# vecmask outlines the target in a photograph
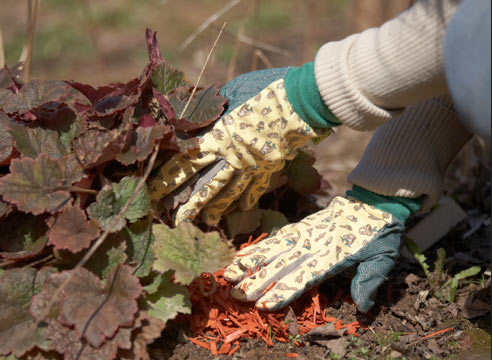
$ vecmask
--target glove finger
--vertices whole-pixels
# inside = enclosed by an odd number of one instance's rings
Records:
[[[206,166],[212,163],[216,160],[216,156],[212,153],[192,159],[180,153],[174,156],[160,168],[156,177],[149,182],[149,189],[151,200],[158,200],[167,195],[180,186],[192,176]]]
[[[277,282],[289,273],[294,271],[307,259],[311,256],[309,253],[294,249],[284,253],[275,259],[271,263],[252,275],[244,279],[231,290],[231,295],[236,299],[240,301],[257,301],[272,283]]]
[[[218,223],[222,215],[234,201],[238,199],[251,181],[251,177],[243,174],[239,174],[232,179],[220,192],[214,199],[212,199],[202,211],[202,220],[209,225],[214,225]]]
[[[265,192],[268,188],[270,180],[271,173],[261,173],[256,175],[255,175],[249,186],[245,190],[241,197],[239,206],[243,210],[247,210],[251,209]]]
[[[276,258],[292,248],[300,240],[304,225],[302,222],[287,225],[282,228],[273,236],[265,239],[261,241],[256,245],[245,248],[238,253],[232,264],[225,269],[224,276],[228,281],[235,283],[241,281],[249,271],[266,265],[272,262]]]
[[[205,184],[193,195],[190,198],[187,202],[178,209],[175,219],[175,225],[183,221],[190,221],[195,218],[210,200],[214,198],[225,185],[229,182],[235,171],[233,167],[227,164],[206,184]]]

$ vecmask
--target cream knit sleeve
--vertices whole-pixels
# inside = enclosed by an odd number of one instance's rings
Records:
[[[327,43],[320,48],[315,59],[315,78],[321,95],[328,107],[342,123],[357,130],[370,130],[399,115],[406,106],[447,92],[442,53],[442,44],[446,25],[451,18],[460,0],[417,0],[413,6],[394,19],[390,20],[378,28],[370,28],[361,33],[352,35],[340,41]]]

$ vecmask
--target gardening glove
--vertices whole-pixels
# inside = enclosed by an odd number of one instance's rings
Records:
[[[220,92],[228,101],[229,107],[227,113],[199,138],[200,150],[197,154],[191,155],[177,154],[161,167],[157,176],[150,183],[151,199],[157,200],[169,194],[201,170],[208,169],[216,164],[216,174],[203,184],[198,180],[189,200],[179,208],[176,214],[175,223],[191,220],[201,212],[203,220],[210,225],[217,224],[223,214],[232,203],[238,200],[240,208],[244,210],[250,209],[267,189],[271,175],[284,167],[285,161],[294,158],[298,149],[309,140],[329,135],[331,127],[339,125],[320,97],[315,83],[313,62],[298,68],[283,68],[257,71],[237,77],[223,87]]]
[[[354,265],[358,265],[356,274],[352,281],[351,288],[352,298],[360,311],[367,312],[374,304],[377,289],[387,278],[389,272],[399,256],[400,236],[404,229],[404,220],[420,206],[410,199],[410,204],[392,201],[399,198],[383,197],[354,186],[354,190],[348,192],[349,198],[335,197],[327,208],[307,217],[300,222],[284,226],[273,236],[240,251],[232,264],[225,269],[224,275],[226,279],[234,283],[240,281],[231,291],[232,296],[241,301],[256,301],[256,307],[262,310],[275,311],[285,306],[314,286]]]

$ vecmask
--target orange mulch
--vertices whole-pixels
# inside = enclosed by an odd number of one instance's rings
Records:
[[[191,300],[193,305],[192,314],[185,316],[189,321],[194,336],[189,340],[197,345],[209,350],[214,355],[231,355],[239,349],[241,338],[261,339],[268,346],[273,346],[274,341],[283,342],[289,342],[289,334],[288,330],[290,322],[285,320],[287,308],[276,312],[261,312],[254,306],[254,302],[248,303],[239,302],[230,296],[230,290],[234,285],[227,281],[223,276],[224,269],[213,273],[217,286],[216,290],[210,297],[205,297],[200,289],[200,280],[206,290],[211,288],[211,274],[204,274],[189,286]],[[302,335],[317,327],[323,326],[328,322],[334,323],[334,329],[347,329],[347,333],[355,336],[359,336],[357,332],[361,326],[357,321],[346,325],[340,320],[326,314],[326,308],[329,303],[328,299],[315,288],[302,296],[290,305],[296,314],[299,333]],[[266,236],[264,234],[253,241],[251,237],[241,248],[252,245]],[[286,357],[296,357],[296,353],[289,353]],[[335,300],[343,295],[341,291],[335,296]],[[299,342],[292,340],[298,346],[302,346]],[[349,295],[347,300],[351,301]]]

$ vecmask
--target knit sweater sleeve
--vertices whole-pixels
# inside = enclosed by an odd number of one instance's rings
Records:
[[[417,0],[412,7],[378,28],[370,28],[361,33],[352,35],[340,41],[326,43],[319,50],[315,59],[315,78],[318,89],[325,103],[340,122],[357,130],[371,130],[400,114],[405,107],[431,97],[447,93],[443,62],[442,45],[446,25],[451,18],[460,0]]]

